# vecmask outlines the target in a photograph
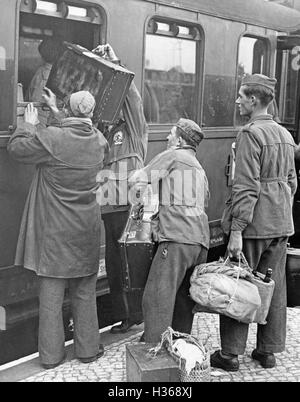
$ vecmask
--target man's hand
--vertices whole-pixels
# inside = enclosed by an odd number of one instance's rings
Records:
[[[24,114],[24,121],[27,123],[29,123],[35,126],[36,125],[39,123],[38,114],[38,110],[33,105],[33,103],[29,103],[26,108]]]
[[[242,232],[240,231],[231,231],[230,236],[229,242],[227,247],[228,251],[228,254],[230,258],[234,257],[239,258],[242,251],[243,243],[242,236]]]
[[[98,45],[94,50],[93,48],[92,52],[108,60],[113,62],[115,61],[119,61],[119,60],[110,44],[106,44],[104,45]]]
[[[56,96],[49,88],[45,87],[44,88],[43,90],[44,92],[42,96],[45,102],[50,109],[55,111],[57,110],[56,97]]]

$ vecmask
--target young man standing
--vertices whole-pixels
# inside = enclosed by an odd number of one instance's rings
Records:
[[[275,282],[275,289],[268,316],[266,325],[258,325],[256,349],[252,353],[252,358],[258,361],[265,368],[275,367],[276,361],[274,353],[281,353],[285,349],[286,327],[286,280],[285,273],[287,240],[294,232],[292,213],[293,196],[296,190],[297,184],[294,162],[294,153],[295,143],[290,133],[283,127],[276,123],[266,110],[274,98],[276,80],[260,74],[254,74],[244,78],[236,101],[241,115],[250,117],[248,124],[242,128],[237,137],[236,146],[236,160],[235,173],[232,190],[231,222],[228,229],[229,240],[228,247],[229,256],[239,257],[242,250],[251,268],[265,274],[268,267],[272,269],[273,273],[272,277]],[[229,371],[235,371],[239,369],[238,355],[243,354],[245,350],[248,333],[248,324],[241,323],[228,317],[220,316],[221,350],[214,353],[211,357],[211,365]]]

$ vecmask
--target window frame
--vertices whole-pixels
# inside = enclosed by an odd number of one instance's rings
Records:
[[[65,18],[61,16],[56,16],[39,13],[30,12],[29,9],[32,5],[32,1],[28,1],[28,11],[24,11],[27,5],[23,5],[23,0],[20,0],[16,12],[15,37],[15,51],[14,70],[13,83],[14,87],[13,96],[13,116],[11,123],[8,128],[8,133],[10,134],[14,132],[17,126],[18,114],[18,100],[19,60],[20,34],[21,14],[30,14],[40,16],[43,18],[47,17],[50,18],[56,18],[60,20],[74,21],[78,23],[87,23],[87,17]],[[63,2],[71,6],[87,8],[87,10],[92,9],[96,9],[101,17],[102,22],[100,25],[94,22],[89,22],[93,26],[95,26],[94,35],[94,44],[106,43],[107,33],[107,19],[108,19],[106,10],[102,6],[95,2],[89,2],[87,3],[80,0],[67,0]],[[48,0],[54,3],[58,0]],[[35,37],[40,37],[41,35],[36,34]]]
[[[179,26],[191,28],[196,28],[199,34],[199,40],[194,39],[196,43],[195,66],[195,113],[194,120],[201,125],[202,124],[203,112],[202,107],[203,99],[204,77],[204,59],[205,37],[204,30],[200,24],[182,19],[167,17],[155,14],[148,17],[145,22],[144,29],[144,46],[142,70],[142,84],[141,93],[143,100],[144,98],[146,59],[146,40],[148,33],[148,27],[151,20],[169,24],[178,24]],[[174,125],[175,122],[171,123],[157,123],[147,122],[153,133],[169,132],[170,128]],[[182,35],[173,36],[172,34],[168,35],[157,34],[158,36],[167,37],[172,37],[182,39],[187,39],[193,41],[193,39]]]
[[[265,43],[266,47],[266,59],[264,62],[263,70],[263,74],[268,75],[270,70],[271,52],[271,44],[270,40],[267,35],[263,35],[257,34],[254,33],[249,31],[246,31],[241,34],[239,39],[237,43],[237,52],[236,67],[235,84],[235,88],[236,100],[238,96],[239,87],[238,78],[238,73],[239,59],[240,51],[239,53],[241,40],[245,37],[261,40]],[[234,112],[234,117],[233,122],[235,128],[240,127],[244,124],[237,124],[237,114],[236,108]]]

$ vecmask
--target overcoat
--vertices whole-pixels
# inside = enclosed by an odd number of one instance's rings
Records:
[[[107,142],[101,132],[94,128],[90,119],[74,118],[67,118],[62,120],[61,127],[50,127],[42,129],[26,123],[19,127],[12,136],[8,144],[8,152],[13,158],[22,163],[31,164],[36,164],[36,169],[25,206],[21,224],[16,253],[15,264],[34,271],[41,276],[60,278],[72,278],[88,276],[98,272],[100,247],[100,208],[96,201],[96,194],[97,186],[96,177],[103,164],[104,155],[108,147]]]

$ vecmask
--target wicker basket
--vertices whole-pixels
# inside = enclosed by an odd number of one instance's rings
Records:
[[[210,365],[210,354],[203,344],[199,342],[196,338],[191,335],[184,333],[174,331],[171,327],[167,327],[169,328],[163,333],[161,337],[161,341],[156,347],[149,350],[150,354],[154,357],[164,346],[178,364],[179,372],[179,377],[181,382],[210,382],[210,374],[211,370]],[[175,350],[173,345],[174,345],[175,340],[180,338],[183,339],[187,342],[195,345],[203,352],[205,357],[202,363],[200,364],[197,362],[195,366],[188,375],[186,368],[186,360],[182,358]]]

